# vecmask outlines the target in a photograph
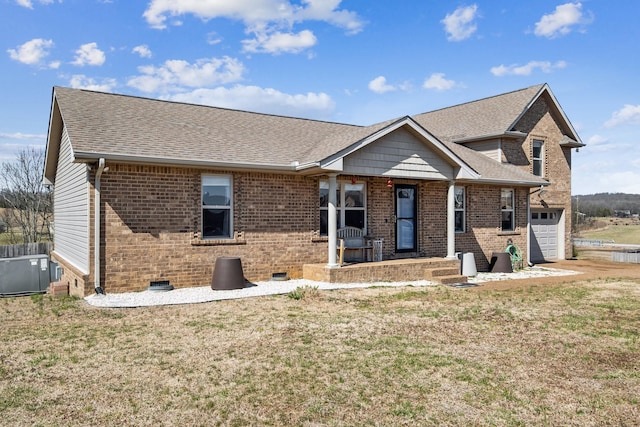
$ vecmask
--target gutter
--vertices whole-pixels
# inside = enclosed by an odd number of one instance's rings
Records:
[[[488,134],[477,136],[468,137],[456,139],[453,140],[454,143],[461,144],[471,142],[484,140],[488,139],[503,138],[515,139],[522,138],[526,137],[528,134],[522,132],[516,131],[506,131],[506,132],[494,134]]]
[[[94,285],[96,294],[104,294],[104,291],[101,286],[100,279],[100,258],[101,254],[100,247],[100,241],[101,229],[100,231],[101,218],[100,214],[101,198],[100,186],[102,173],[106,171],[104,158],[100,158],[98,162],[97,172],[96,170],[94,189],[95,187],[94,206],[94,218],[95,222],[94,227]]]
[[[95,161],[98,157],[102,162],[106,159],[115,162],[138,164],[151,164],[160,165],[183,166],[206,168],[221,168],[243,170],[268,170],[288,172],[296,172],[296,167],[295,163],[287,165],[263,163],[237,162],[232,161],[224,162],[216,162],[194,159],[179,159],[175,158],[116,154],[76,151],[74,154],[74,160],[78,162],[86,162]]]

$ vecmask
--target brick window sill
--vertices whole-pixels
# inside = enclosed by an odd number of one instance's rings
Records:
[[[500,236],[517,236],[523,234],[519,231],[498,231],[497,235]]]
[[[215,246],[238,245],[246,245],[246,241],[242,232],[235,232],[233,238],[223,239],[203,239],[199,233],[195,233],[191,240],[191,246]]]

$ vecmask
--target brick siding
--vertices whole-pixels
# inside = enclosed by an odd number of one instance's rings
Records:
[[[102,176],[102,212],[101,285],[107,293],[145,290],[151,281],[168,280],[177,288],[209,285],[217,256],[241,256],[245,276],[250,281],[262,281],[270,279],[273,273],[285,273],[292,278],[301,278],[303,265],[309,263],[325,263],[327,259],[327,239],[319,236],[319,215],[318,178],[291,175],[116,164],[109,164],[109,171]],[[446,257],[447,251],[446,218],[447,183],[422,181],[394,180],[395,184],[416,184],[418,192],[418,253],[395,254],[394,191],[383,178],[369,178],[367,182],[367,215],[368,233],[377,238],[384,238],[383,259],[391,259],[409,256],[432,257]],[[467,233],[456,233],[456,251],[475,253],[479,270],[487,269],[492,251],[504,251],[510,238],[524,251],[526,245],[526,189],[516,189],[516,217],[517,231],[503,234],[500,230],[500,187],[475,185],[466,187],[467,203]],[[222,174],[232,176],[234,196],[234,238],[220,241],[202,240],[199,234],[201,225],[200,188],[202,174]],[[70,294],[79,296],[93,292],[92,272],[85,276],[66,268],[63,280],[69,284]]]
[[[531,196],[531,209],[545,209],[564,210],[565,230],[565,251],[564,258],[570,258],[572,254],[570,233],[572,217],[571,192],[571,148],[563,148],[560,144],[563,134],[558,122],[549,107],[548,103],[544,97],[540,97],[520,120],[516,126],[517,130],[527,133],[528,137],[522,142],[522,152],[526,153],[530,160],[532,156],[532,145],[534,139],[544,140],[544,178],[549,181],[550,185],[546,187],[542,196],[537,192]],[[522,166],[526,170],[532,173],[532,166],[530,161],[528,165]]]

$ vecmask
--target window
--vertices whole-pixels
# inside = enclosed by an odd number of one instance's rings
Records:
[[[501,189],[501,227],[502,231],[515,231],[514,193],[514,189]]]
[[[365,230],[366,206],[365,196],[366,194],[366,187],[364,183],[339,182],[337,184],[337,192],[336,196],[337,204],[336,208],[337,212],[337,227],[340,228],[347,226],[352,226]],[[320,187],[319,191],[320,199],[320,234],[324,236],[328,235],[328,213],[329,185],[329,181],[320,181]]]
[[[533,174],[537,176],[543,176],[544,172],[543,164],[544,162],[544,152],[543,148],[544,142],[541,140],[533,140],[532,153],[532,158]]]
[[[232,197],[232,181],[230,176],[202,176],[202,239],[228,238],[232,238],[232,217],[233,219],[232,208],[233,204]]]
[[[454,204],[455,226],[455,232],[459,232],[461,233],[466,231],[465,226],[465,189],[462,187],[455,187],[454,192]]]

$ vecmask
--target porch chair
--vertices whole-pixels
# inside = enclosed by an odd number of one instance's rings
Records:
[[[338,247],[339,255],[339,265],[343,266],[345,252],[346,250],[355,251],[353,250],[362,251],[363,255],[363,261],[371,260],[373,256],[373,246],[369,240],[364,235],[362,229],[350,226],[346,226],[337,230]]]

